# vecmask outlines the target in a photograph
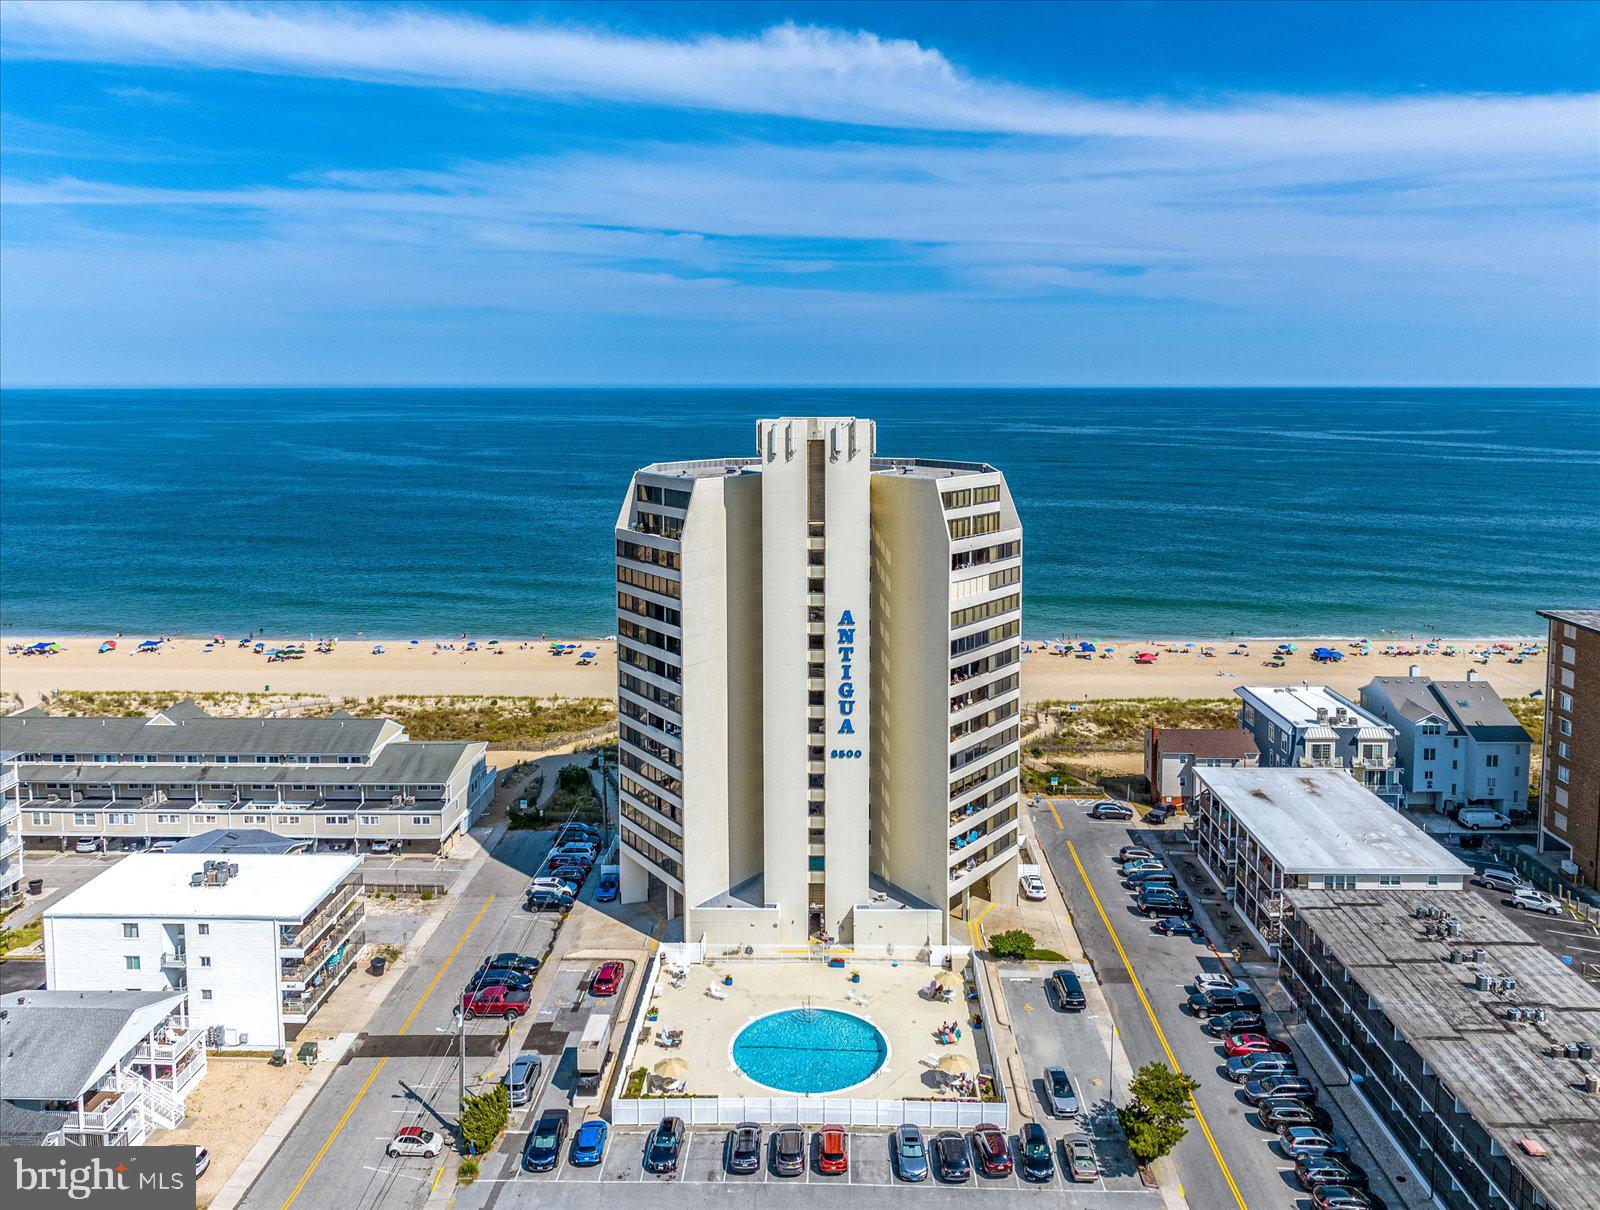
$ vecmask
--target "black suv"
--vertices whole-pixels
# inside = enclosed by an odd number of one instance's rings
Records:
[[[554,1169],[559,1159],[560,1150],[568,1129],[568,1111],[560,1109],[548,1109],[540,1117],[529,1137],[522,1156],[523,1167],[529,1171],[540,1172]]]
[[[1229,1012],[1242,1011],[1260,1013],[1262,1005],[1258,997],[1253,993],[1246,991],[1210,991],[1189,993],[1188,1006],[1195,1015],[1203,1019]]]
[[[662,1174],[676,1173],[684,1137],[684,1126],[680,1118],[664,1117],[651,1136],[644,1155],[644,1168],[651,1173]]]

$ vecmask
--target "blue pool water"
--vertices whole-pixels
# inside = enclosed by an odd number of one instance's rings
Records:
[[[746,1026],[733,1041],[733,1061],[746,1076],[766,1087],[802,1094],[819,1094],[847,1088],[864,1081],[882,1066],[888,1054],[887,1042],[873,1025],[851,1014],[825,1009],[793,1009],[763,1017]]]

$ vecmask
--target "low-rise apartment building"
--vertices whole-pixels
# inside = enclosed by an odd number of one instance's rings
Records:
[[[155,1130],[175,1128],[186,1115],[186,1099],[207,1071],[205,1032],[189,1021],[182,991],[69,991],[48,990],[0,994],[0,1146],[76,1145],[137,1146]]]
[[[1146,730],[1146,771],[1152,803],[1187,807],[1196,792],[1192,772],[1195,767],[1208,768],[1258,767],[1260,756],[1254,737],[1240,728],[1211,729],[1151,727]]]
[[[1280,960],[1283,982],[1414,1168],[1431,1202],[1450,1210],[1589,1210],[1600,1197],[1600,1065],[1594,1061],[1594,1043],[1600,1039],[1600,993],[1497,908],[1475,895],[1412,890],[1391,891],[1298,889],[1290,891]]]
[[[1394,728],[1327,686],[1238,686],[1234,691],[1241,699],[1239,724],[1253,735],[1259,750],[1261,768],[1339,768],[1345,770],[1361,784],[1389,804],[1397,806],[1400,793],[1395,777],[1395,745],[1399,734]]]
[[[494,782],[483,743],[409,740],[403,727],[392,720],[356,718],[342,711],[328,718],[219,718],[186,701],[145,718],[49,716],[36,709],[0,718],[0,749],[16,753],[21,834],[31,846],[54,846],[88,838],[108,847],[130,841],[175,840],[221,828],[257,827],[324,846],[361,849],[379,840],[402,850],[439,852],[452,837],[468,828],[491,800]]]
[[[1572,865],[1567,871],[1591,887],[1600,886],[1600,609],[1552,609],[1539,611],[1549,624],[1549,638],[1541,785],[1541,848],[1557,853]]]
[[[1195,769],[1198,791],[1191,808],[1191,830],[1199,858],[1250,929],[1270,952],[1278,943],[1285,893],[1296,888],[1463,888],[1471,869],[1340,769],[1213,769]]]
[[[280,1047],[304,1025],[349,972],[364,941],[364,901],[356,856],[237,854],[214,860],[183,853],[140,853],[129,856],[45,910],[46,983],[50,989],[155,991],[188,995],[190,1021],[212,1032],[213,1046]]]
[[[1487,807],[1510,818],[1527,813],[1532,740],[1491,685],[1472,670],[1463,681],[1433,681],[1414,666],[1408,676],[1377,676],[1360,691],[1361,705],[1397,730],[1397,781],[1404,806],[1433,808],[1447,814],[1464,807]]]

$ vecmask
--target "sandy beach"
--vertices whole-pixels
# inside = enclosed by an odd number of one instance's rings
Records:
[[[550,641],[509,641],[467,649],[465,641],[384,642],[343,640],[329,653],[319,653],[312,642],[303,658],[272,662],[231,640],[219,645],[192,638],[168,639],[155,651],[139,652],[142,636],[117,639],[114,651],[98,652],[105,638],[15,634],[0,641],[0,692],[28,707],[55,690],[94,691],[160,690],[287,693],[333,698],[417,695],[615,696],[616,642],[583,640],[562,655],[552,654]],[[1375,644],[1368,655],[1357,654],[1347,639],[1250,640],[1247,653],[1235,654],[1234,640],[1138,642],[1112,639],[1113,657],[1082,659],[1056,653],[1038,641],[1024,658],[1023,689],[1028,701],[1153,697],[1227,698],[1238,684],[1325,683],[1351,697],[1375,675],[1403,675],[1412,663],[1437,679],[1461,679],[1474,668],[1505,697],[1523,697],[1545,685],[1543,644],[1520,663],[1508,662],[1523,648],[1520,641],[1507,639],[1511,652],[1494,649],[1491,640],[1420,640],[1438,644],[1422,655],[1384,654],[1385,644]],[[14,655],[11,648],[54,640],[63,648],[53,655]],[[1316,664],[1309,653],[1321,643],[1347,653],[1338,664]],[[1291,642],[1298,648],[1277,667],[1263,666],[1279,642]],[[1132,656],[1147,651],[1158,655],[1154,664],[1136,665]],[[265,640],[267,648],[290,646],[296,639]],[[583,652],[594,652],[591,664],[578,666]]]

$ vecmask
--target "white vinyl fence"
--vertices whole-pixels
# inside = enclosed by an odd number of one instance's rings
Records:
[[[892,1127],[907,1123],[930,1128],[969,1129],[985,1122],[1010,1130],[1009,1104],[1004,1101],[995,1102],[807,1097],[686,1097],[616,1098],[611,1103],[611,1121],[618,1126],[653,1125],[666,1115],[679,1117],[688,1125],[735,1125],[746,1120],[766,1124],[838,1124],[856,1127]]]

